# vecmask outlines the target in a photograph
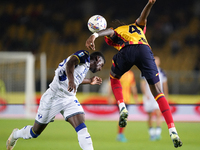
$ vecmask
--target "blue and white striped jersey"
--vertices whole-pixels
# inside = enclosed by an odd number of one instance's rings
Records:
[[[90,56],[88,51],[84,50],[80,50],[71,55],[60,63],[58,67],[55,71],[55,75],[53,80],[49,85],[52,90],[57,92],[58,95],[63,97],[68,96],[76,95],[76,94],[77,88],[76,91],[75,92],[73,91],[71,92],[67,91],[68,87],[68,81],[69,83],[66,73],[66,65],[70,58],[70,57],[75,56],[78,58],[79,62],[79,63],[76,67],[75,65],[74,74],[74,81],[76,85],[76,89],[77,87],[78,89],[79,84],[81,84],[84,78],[85,78],[88,71],[90,67]]]

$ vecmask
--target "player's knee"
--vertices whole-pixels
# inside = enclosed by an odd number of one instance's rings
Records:
[[[78,139],[80,147],[84,150],[93,150],[93,147],[92,140],[89,133],[88,132],[86,125],[83,123],[81,124],[75,128],[76,131],[78,135]]]

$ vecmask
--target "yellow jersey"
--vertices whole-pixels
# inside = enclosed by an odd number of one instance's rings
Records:
[[[134,23],[132,24],[120,26],[113,31],[115,31],[115,35],[114,36],[110,38],[110,37],[105,36],[105,40],[108,45],[112,46],[118,50],[119,50],[125,46],[133,44],[144,44],[149,46],[150,47],[146,38],[145,34],[146,28],[146,26],[145,25],[144,30],[142,30],[142,28],[136,23]]]
[[[122,86],[122,90],[124,101],[126,104],[130,104],[131,94],[132,94],[131,92],[131,88],[132,86],[136,86],[136,84],[134,74],[133,72],[129,70],[130,71],[128,71],[123,75],[122,76],[120,80]]]

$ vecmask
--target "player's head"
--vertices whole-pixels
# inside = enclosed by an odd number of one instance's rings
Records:
[[[155,60],[155,62],[158,68],[160,65],[160,58],[158,56],[154,56]]]
[[[90,71],[92,71],[94,73],[98,71],[101,71],[103,66],[104,66],[104,65],[106,61],[104,55],[100,52],[94,52],[90,54]]]

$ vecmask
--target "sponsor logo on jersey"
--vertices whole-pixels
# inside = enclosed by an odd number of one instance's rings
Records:
[[[80,57],[81,57],[85,55],[84,52],[82,52],[77,55]]]

